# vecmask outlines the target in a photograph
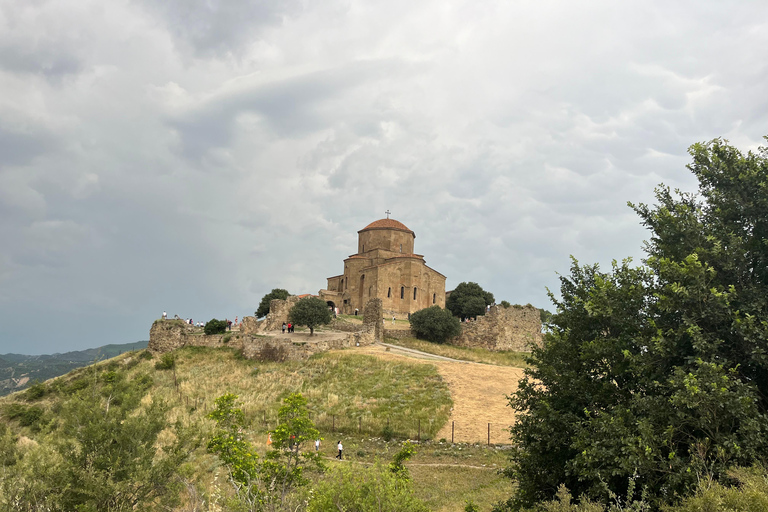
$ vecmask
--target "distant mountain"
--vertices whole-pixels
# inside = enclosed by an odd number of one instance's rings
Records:
[[[88,365],[96,361],[108,359],[129,351],[145,349],[149,341],[140,341],[135,343],[117,344],[111,344],[96,348],[87,349],[82,351],[74,351],[61,354],[41,355],[0,354],[0,396],[24,389],[37,380],[43,381],[61,375],[65,374],[74,369]]]

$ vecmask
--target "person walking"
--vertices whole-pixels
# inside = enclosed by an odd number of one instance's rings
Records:
[[[337,459],[342,460],[343,456],[342,457],[343,450],[343,446],[341,441],[339,440],[337,445],[338,451],[338,455],[334,458],[339,458]]]
[[[285,322],[283,322],[282,325],[282,334],[285,334],[286,330],[286,326],[287,327]]]
[[[165,320],[167,319],[167,312],[165,311],[163,311],[162,315],[162,319]]]
[[[315,440],[315,444],[316,452],[319,452],[319,449],[321,441],[319,438]]]

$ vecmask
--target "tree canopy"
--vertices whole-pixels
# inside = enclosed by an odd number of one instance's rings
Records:
[[[721,139],[690,147],[692,162],[688,167],[699,181],[698,194],[674,192],[661,185],[656,191],[657,205],[631,205],[651,233],[644,267],[633,267],[629,261],[615,263],[609,272],[573,260],[570,275],[561,277],[560,299],[550,294],[557,310],[550,318],[544,346],[532,352],[525,378],[509,401],[519,413],[511,434],[516,443],[507,473],[519,483],[517,493],[500,508],[525,506],[553,497],[562,483],[574,494],[607,501],[611,495],[627,498],[644,490],[658,501],[689,493],[699,479],[721,479],[732,465],[748,465],[768,457],[768,184],[768,149],[744,154]]]
[[[462,282],[452,291],[446,302],[446,308],[454,315],[461,318],[481,316],[485,314],[486,310],[486,306],[493,304],[494,300],[493,294],[484,290],[479,284],[472,282]]]
[[[418,337],[436,343],[443,343],[450,338],[458,335],[461,329],[459,320],[451,314],[451,312],[438,306],[434,306],[412,313],[410,317],[410,323],[412,329]]]
[[[278,299],[282,300],[286,300],[290,294],[287,290],[283,289],[276,288],[262,298],[258,307],[255,313],[255,317],[259,318],[263,317],[269,313],[270,304],[272,300]]]
[[[314,332],[314,328],[318,326],[330,323],[333,318],[327,304],[323,300],[313,297],[307,297],[298,301],[291,309],[289,315],[289,319],[293,324],[300,325],[306,325],[310,330],[310,337]]]

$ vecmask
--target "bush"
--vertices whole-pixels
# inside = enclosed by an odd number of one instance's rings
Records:
[[[443,309],[438,306],[432,306],[432,307],[421,310],[411,314],[410,322],[412,330],[416,333],[417,337],[436,343],[443,343],[452,337],[457,336],[460,332],[461,327],[458,319],[452,315],[450,311]]]
[[[152,353],[148,350],[144,350],[139,354],[138,358],[141,360],[151,360],[153,357]]]
[[[231,331],[223,336],[221,341],[226,344],[227,343],[231,340],[232,336],[232,335]]]
[[[45,396],[48,391],[46,385],[41,382],[36,380],[24,393],[24,399],[28,401],[35,401],[40,399]]]
[[[346,510],[353,510],[359,512],[376,512],[383,510],[405,512],[424,512],[428,510],[424,503],[414,496],[410,483],[401,479],[378,463],[372,467],[358,467],[352,468],[346,465],[334,467],[327,476],[320,481],[314,490],[307,507],[307,512],[321,512],[340,509],[336,504],[344,504]]]
[[[175,358],[174,354],[170,353],[166,353],[161,355],[160,360],[155,363],[155,369],[160,370],[169,370],[175,368]]]
[[[219,320],[214,318],[207,322],[204,328],[204,332],[206,335],[223,334],[226,330],[227,326],[227,322],[224,320]]]
[[[12,403],[4,408],[4,412],[7,418],[13,420],[17,420],[21,426],[25,426],[32,427],[34,431],[39,427],[39,423],[44,414],[43,408],[36,406],[26,406],[22,404]]]
[[[386,425],[382,430],[381,435],[382,439],[387,442],[391,441],[395,436],[395,434],[392,428],[388,425]]]
[[[504,300],[503,299],[500,303],[500,305],[506,309],[510,307],[511,307],[511,305],[508,301]]]

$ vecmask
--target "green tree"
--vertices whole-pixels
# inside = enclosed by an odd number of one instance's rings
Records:
[[[221,334],[225,332],[227,328],[227,321],[213,318],[205,324],[204,329],[204,333],[207,335]]]
[[[657,206],[632,206],[651,231],[644,268],[633,268],[626,261],[605,274],[595,266],[572,265],[570,276],[562,277],[560,299],[550,295],[558,310],[550,319],[544,347],[532,351],[526,375],[510,403],[520,413],[512,432],[516,445],[507,474],[517,479],[518,491],[507,504],[513,507],[526,506],[543,499],[552,499],[562,483],[576,496],[584,495],[606,502],[610,493],[630,501],[632,492],[644,489],[657,501],[691,493],[699,479],[720,480],[731,465],[749,465],[768,456],[768,316],[768,151],[764,148],[745,155],[721,140],[690,147],[693,162],[688,167],[699,180],[699,194],[674,193],[664,186],[657,188]]]
[[[438,306],[433,306],[413,313],[411,314],[410,323],[411,327],[418,337],[436,343],[443,343],[452,337],[456,336],[461,333],[461,328],[459,320],[451,314],[451,312]]]
[[[269,313],[270,305],[271,301],[276,299],[285,300],[290,296],[289,292],[284,289],[276,288],[262,298],[258,307],[255,313],[256,318],[260,318],[265,316]]]
[[[289,321],[296,325],[306,325],[310,330],[310,337],[314,332],[314,328],[318,326],[330,323],[332,319],[331,311],[323,300],[313,297],[307,297],[298,301],[291,309],[289,315]]]
[[[452,291],[446,303],[446,308],[454,315],[461,318],[474,317],[484,315],[486,311],[486,306],[493,304],[494,300],[493,294],[484,290],[479,284],[472,282],[462,282]]]
[[[296,392],[285,398],[278,412],[279,424],[270,434],[272,438],[272,446],[261,462],[254,446],[245,439],[245,421],[243,413],[236,405],[237,395],[224,394],[215,401],[215,410],[208,416],[217,422],[216,432],[208,444],[208,450],[218,456],[226,467],[238,501],[250,511],[281,510],[289,503],[291,491],[308,483],[304,473],[306,469],[322,470],[319,455],[311,450],[303,451],[307,443],[319,437],[319,433],[310,419],[305,398]]]

